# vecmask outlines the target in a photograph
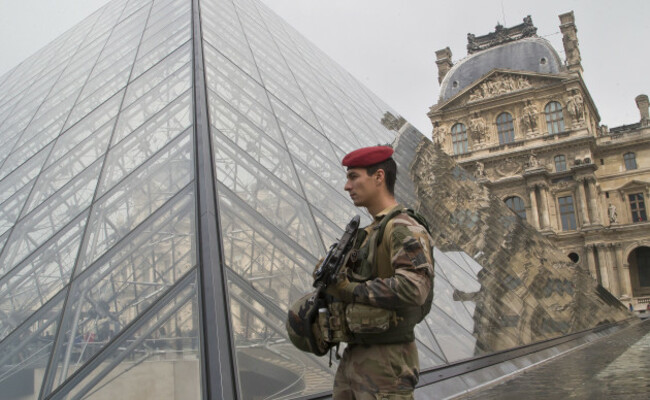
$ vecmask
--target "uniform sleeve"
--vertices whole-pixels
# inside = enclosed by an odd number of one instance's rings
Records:
[[[431,244],[428,234],[420,225],[405,225],[396,223],[391,231],[389,240],[391,260],[395,275],[389,278],[378,278],[355,285],[352,289],[352,301],[371,305],[387,309],[397,309],[406,307],[423,305],[433,288],[433,261],[430,254]]]

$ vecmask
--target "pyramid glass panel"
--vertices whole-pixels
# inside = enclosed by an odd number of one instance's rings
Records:
[[[432,311],[415,330],[423,375],[430,369],[627,319],[629,315],[619,302],[515,215],[498,199],[409,124],[392,131],[382,121],[398,114],[258,0],[114,0],[0,78],[0,260],[0,394],[19,399],[192,399],[197,398],[284,399],[328,395],[335,370],[326,360],[300,351],[289,342],[284,324],[288,307],[312,288],[312,269],[352,216],[359,213],[365,226],[371,217],[355,206],[344,191],[345,171],[339,160],[352,149],[384,143],[392,144],[399,171],[396,193],[401,204],[418,209],[435,229],[435,284]]]
[[[0,386],[4,397],[9,398],[19,398],[36,399],[44,380],[43,367],[47,362],[52,350],[65,297],[65,291],[62,291],[48,302],[44,304],[26,320],[19,325],[8,337],[3,338],[0,350]]]

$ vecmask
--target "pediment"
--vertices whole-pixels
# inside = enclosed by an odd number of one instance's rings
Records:
[[[631,180],[618,188],[617,190],[621,192],[626,192],[627,190],[641,188],[646,188],[650,187],[650,182],[643,181],[639,180]]]
[[[544,87],[562,80],[566,79],[566,76],[554,74],[544,74],[522,71],[517,71],[501,69],[494,69],[479,79],[474,83],[444,103],[437,107],[438,110],[466,105],[476,103],[481,101],[531,89]]]

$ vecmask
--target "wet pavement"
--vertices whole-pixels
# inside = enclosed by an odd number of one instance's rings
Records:
[[[465,400],[474,399],[597,399],[650,399],[650,319],[587,345],[550,361],[529,369],[500,384],[475,391],[457,398]]]

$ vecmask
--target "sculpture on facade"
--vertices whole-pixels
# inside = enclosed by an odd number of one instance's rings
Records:
[[[577,123],[584,120],[584,102],[583,98],[579,92],[574,89],[571,94],[568,98],[567,103],[567,110],[569,114],[572,118],[575,123]]]
[[[600,125],[599,128],[599,135],[601,136],[605,136],[609,135],[609,129],[607,125]]]
[[[528,161],[528,168],[538,168],[539,166],[539,162],[536,156],[533,152],[531,152]]]
[[[476,164],[476,176],[479,177],[477,178],[486,177],[486,175],[483,162],[477,161]]]
[[[442,143],[444,139],[444,128],[441,127],[439,121],[435,121],[433,124],[432,139],[433,142],[437,149],[442,147]]]
[[[533,24],[531,15],[528,15],[523,19],[523,23],[524,27],[522,31],[522,37],[527,37],[536,35],[537,29]]]
[[[537,110],[534,106],[530,100],[529,100],[523,110],[523,114],[521,118],[522,124],[526,132],[530,132],[534,131],[537,127]]]
[[[608,207],[608,215],[610,223],[610,224],[614,224],[618,223],[617,212],[616,206],[611,203],[610,203]]]
[[[471,54],[476,51],[480,50],[480,47],[476,41],[476,37],[473,33],[469,33],[468,32],[467,37],[468,42],[467,47],[468,54]]]
[[[473,118],[469,122],[469,129],[475,142],[480,144],[486,141],[487,131],[487,125],[484,118],[480,117],[478,113],[475,113]]]
[[[483,82],[471,91],[469,95],[469,101],[475,101],[500,95],[519,90],[530,88],[532,85],[526,77],[520,76],[516,77],[499,74]]]

